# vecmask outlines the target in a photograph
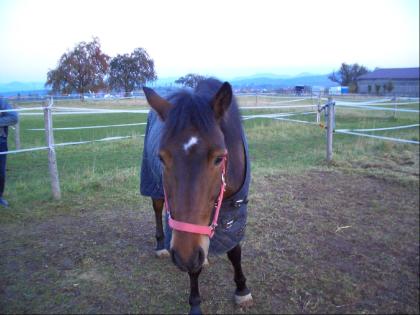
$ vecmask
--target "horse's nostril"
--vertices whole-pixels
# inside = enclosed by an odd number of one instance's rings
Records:
[[[172,261],[180,270],[185,271],[195,272],[201,268],[203,264],[205,259],[205,255],[204,250],[200,247],[198,247],[198,248],[194,250],[189,260],[185,262],[177,252],[176,250],[171,250],[170,253]]]
[[[181,257],[177,252],[176,250],[172,250],[170,251],[171,255],[172,261],[181,271],[188,271],[188,268],[184,262]]]
[[[198,247],[194,252],[192,257],[191,258],[190,263],[188,266],[189,271],[195,272],[201,268],[204,262],[205,258],[204,250],[200,247]]]

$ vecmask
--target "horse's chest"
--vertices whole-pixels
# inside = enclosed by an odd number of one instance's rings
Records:
[[[230,205],[223,207],[220,213],[218,221],[218,226],[216,227],[216,231],[213,237],[210,242],[210,251],[216,253],[224,253],[228,251],[234,247],[244,238],[247,219],[247,203],[243,203],[238,207],[233,207]]]

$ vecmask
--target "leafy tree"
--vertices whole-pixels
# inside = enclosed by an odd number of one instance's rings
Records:
[[[339,83],[342,86],[349,86],[349,91],[352,93],[357,92],[358,88],[357,83],[357,78],[362,75],[367,73],[370,71],[366,67],[358,65],[357,63],[349,65],[350,64],[342,63],[340,69],[337,71],[333,71],[328,77],[331,81]]]
[[[84,93],[90,92],[96,92],[106,87],[104,80],[108,70],[108,65],[109,57],[101,51],[101,46],[98,38],[95,37],[91,42],[80,42],[74,49],[63,54],[59,60],[57,68],[49,71],[47,74],[47,81],[44,86],[51,86],[53,92],[69,93],[76,92],[80,94],[81,98]]]
[[[156,73],[154,67],[154,61],[149,56],[145,49],[141,48],[137,48],[130,54],[118,55],[111,60],[110,65],[110,72],[108,81],[110,89],[121,90],[125,91],[126,95],[135,89],[143,86],[147,82],[153,81],[157,79]]]
[[[195,88],[199,82],[205,79],[206,79],[206,77],[198,74],[194,74],[190,73],[182,77],[181,77],[175,81],[175,83],[183,85],[187,87]]]

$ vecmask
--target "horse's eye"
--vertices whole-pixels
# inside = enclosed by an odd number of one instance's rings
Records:
[[[163,165],[165,165],[165,163],[161,155],[158,155],[158,157],[160,161],[162,164]]]
[[[214,161],[214,163],[216,166],[220,164],[223,160],[224,157],[222,156],[218,156],[220,157],[216,157]]]

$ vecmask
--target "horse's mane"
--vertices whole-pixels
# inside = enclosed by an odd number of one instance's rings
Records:
[[[192,126],[205,132],[213,129],[217,123],[212,109],[209,105],[213,97],[217,92],[223,83],[213,77],[199,82],[195,90],[181,90],[169,95],[168,100],[174,107],[170,111],[168,116],[165,121],[165,130],[167,135],[175,134],[183,130],[187,127]],[[222,130],[233,130],[241,131],[241,122],[238,107],[234,97],[232,103],[227,112],[224,119],[221,123]]]

